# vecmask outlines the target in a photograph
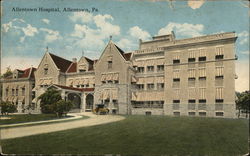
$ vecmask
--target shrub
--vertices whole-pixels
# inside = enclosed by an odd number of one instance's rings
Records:
[[[17,111],[16,105],[11,103],[12,102],[5,101],[7,102],[2,101],[0,105],[1,109],[1,114],[3,115],[5,115],[3,114],[8,115],[8,113],[13,113]]]
[[[61,100],[57,102],[52,105],[53,109],[53,111],[58,115],[56,116],[60,117],[64,115],[66,116],[66,114],[70,111],[73,106],[72,102],[71,101],[67,101]]]

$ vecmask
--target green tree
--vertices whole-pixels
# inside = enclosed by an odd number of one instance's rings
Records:
[[[3,115],[5,115],[3,114],[8,115],[8,113],[13,113],[17,111],[16,105],[11,103],[12,102],[5,101],[7,102],[3,101],[2,101],[0,105],[1,109],[1,114]]]
[[[237,98],[236,103],[237,108],[239,111],[238,117],[239,117],[241,112],[244,112],[246,115],[246,119],[249,115],[250,111],[250,91],[244,91],[246,92],[238,93],[236,94]]]
[[[55,111],[53,110],[54,108],[53,104],[57,103],[58,101],[62,100],[60,91],[56,90],[52,88],[48,89],[47,88],[46,92],[41,95],[40,95],[38,99],[40,99],[40,105],[42,113],[54,113]]]
[[[53,109],[56,114],[58,117],[62,117],[64,115],[66,116],[69,111],[70,111],[73,106],[72,102],[71,101],[67,101],[61,100],[53,104]]]
[[[13,74],[10,67],[7,67],[6,72],[1,76],[4,78],[11,76]]]

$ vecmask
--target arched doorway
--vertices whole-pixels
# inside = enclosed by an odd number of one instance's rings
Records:
[[[73,108],[71,109],[80,109],[81,107],[81,99],[80,95],[79,95],[75,93],[70,93],[69,92],[68,97],[67,99],[73,103]]]
[[[86,111],[90,111],[93,110],[93,102],[94,98],[92,94],[88,94],[86,97]]]

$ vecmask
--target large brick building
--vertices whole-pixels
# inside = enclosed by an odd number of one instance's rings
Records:
[[[207,116],[211,117],[220,116],[231,118],[235,118],[235,42],[237,38],[234,32],[216,34],[185,39],[176,39],[173,31],[170,35],[156,36],[150,41],[140,41],[138,50],[126,53],[122,50],[110,40],[98,60],[92,60],[83,56],[78,61],[74,59],[70,61],[55,55],[47,51],[41,61],[34,74],[34,79],[29,78],[29,83],[35,85],[32,87],[28,87],[29,92],[27,91],[25,104],[33,103],[34,108],[34,112],[40,112],[39,101],[37,98],[48,88],[52,87],[60,90],[63,99],[73,101],[74,105],[73,111],[91,111],[98,104],[103,104],[110,109],[110,113],[125,114],[142,114],[186,116]],[[2,80],[3,84],[3,99],[15,102],[15,94],[10,94],[15,86],[14,84],[21,85],[21,78],[13,76],[11,80]],[[29,70],[35,70],[34,68]]]

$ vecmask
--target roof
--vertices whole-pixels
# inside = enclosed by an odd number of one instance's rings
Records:
[[[58,69],[60,69],[61,72],[66,72],[69,67],[72,63],[71,61],[65,59],[50,53],[49,54],[53,60],[56,65]]]
[[[86,57],[85,58],[88,62],[89,64],[93,64],[94,62],[94,61]]]
[[[131,53],[126,53],[116,45],[114,43],[115,46],[123,57],[124,57],[125,60],[128,61],[130,60]]]
[[[72,90],[77,91],[83,92],[86,91],[84,92],[89,91],[94,91],[94,88],[77,88],[66,86],[65,86],[54,84],[54,86],[56,86],[62,89]]]
[[[67,73],[72,73],[78,71],[76,70],[77,68],[77,63],[72,63],[67,70]]]
[[[24,70],[16,69],[18,72],[18,78],[34,78],[34,73],[36,70],[36,68],[32,67],[30,68],[28,68]],[[12,79],[13,78],[11,74],[10,76],[9,76],[4,79]]]

